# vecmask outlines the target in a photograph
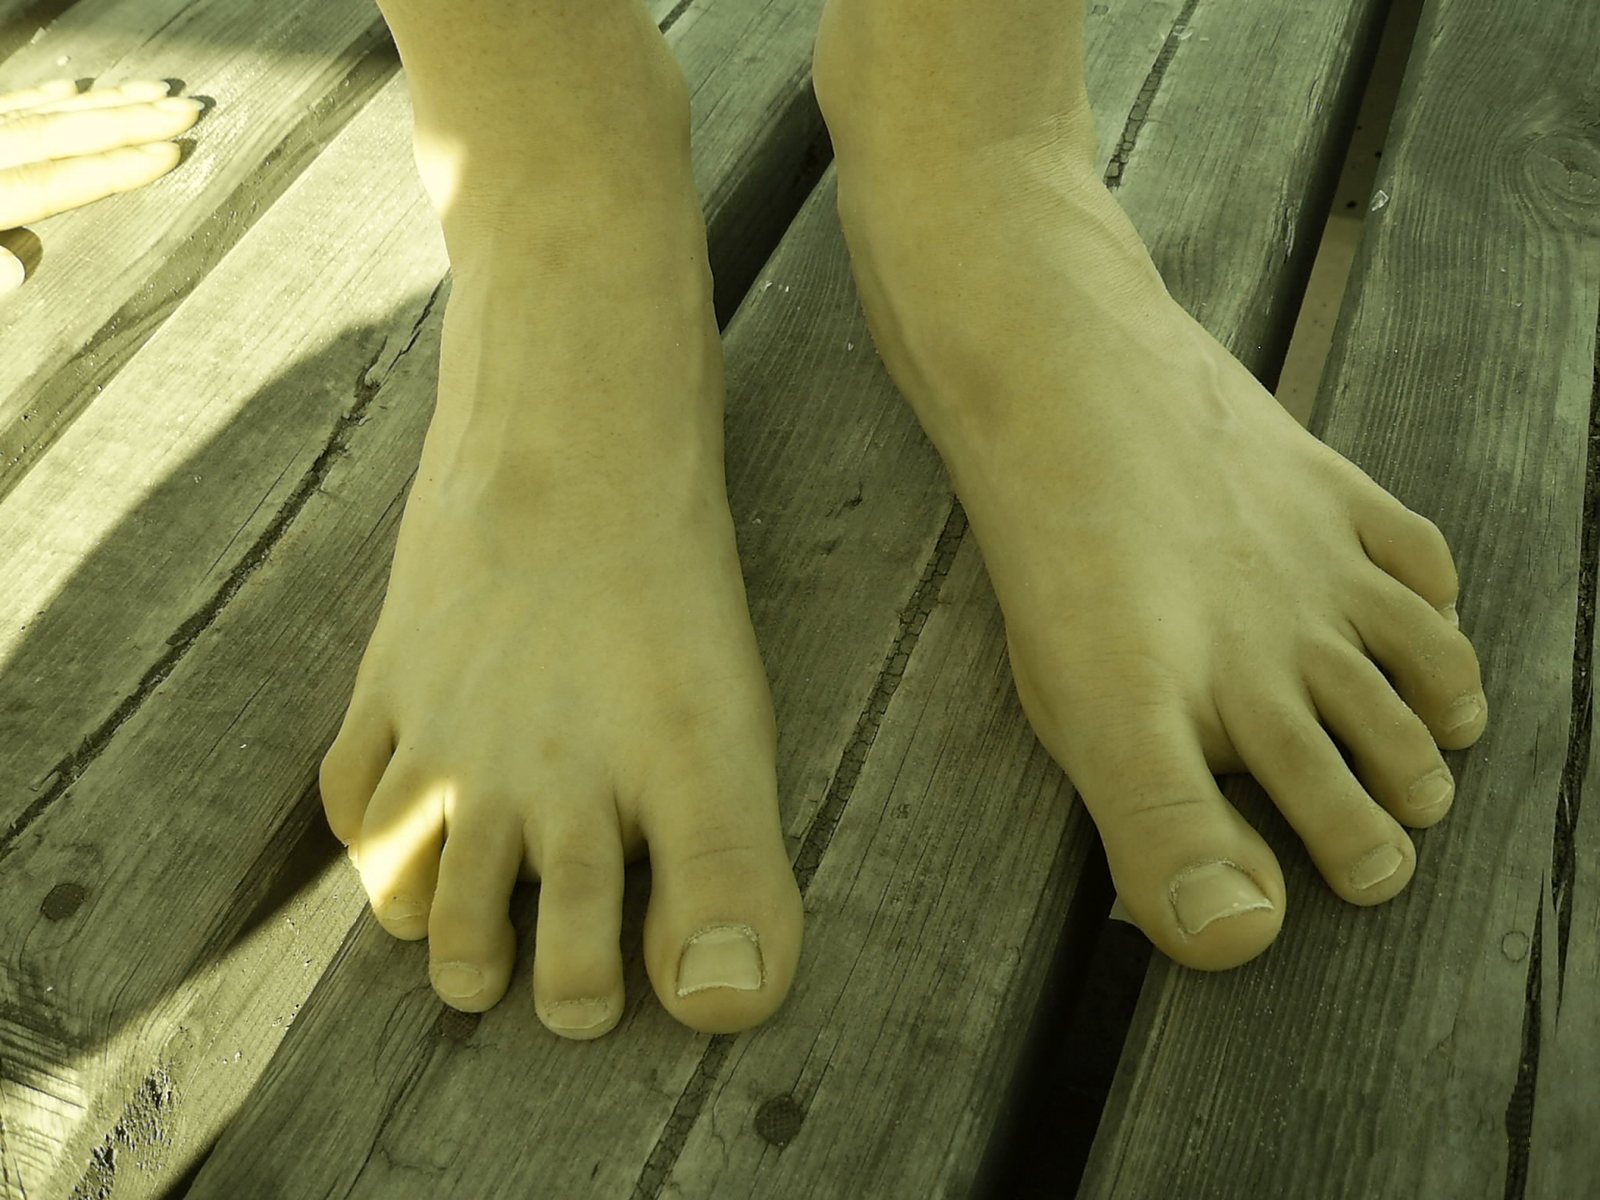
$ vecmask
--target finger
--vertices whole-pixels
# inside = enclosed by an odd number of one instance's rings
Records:
[[[22,261],[4,247],[0,247],[0,296],[21,286],[25,278],[25,269]]]
[[[0,169],[57,159],[93,155],[121,147],[174,137],[191,127],[198,118],[201,107],[197,101],[182,97],[99,111],[56,113],[29,113],[0,119]]]
[[[26,90],[0,95],[0,113],[4,113],[29,108],[35,105],[54,102],[77,93],[77,86],[75,80],[56,80]]]
[[[45,113],[89,110],[151,102],[169,97],[169,85],[162,81],[137,81],[112,88],[81,93],[28,108],[29,113]]]
[[[181,156],[179,148],[171,142],[159,142],[148,145],[119,149],[95,156],[26,164],[0,171],[0,228],[18,227],[148,183],[171,171]]]

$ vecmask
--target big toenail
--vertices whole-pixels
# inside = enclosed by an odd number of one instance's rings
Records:
[[[680,998],[706,989],[723,987],[739,990],[758,990],[764,982],[763,964],[755,931],[747,926],[710,926],[690,936],[686,941],[679,966],[677,994]]]
[[[609,1017],[609,1005],[601,999],[579,999],[551,1003],[548,1007],[546,1022],[552,1029],[569,1033],[587,1032],[603,1024]]]
[[[1448,768],[1440,768],[1418,779],[1409,790],[1408,799],[1413,808],[1419,812],[1427,812],[1437,808],[1449,800],[1453,792],[1453,784]]]
[[[1392,876],[1400,867],[1404,857],[1397,848],[1386,844],[1371,851],[1352,868],[1349,876],[1352,887],[1359,891],[1373,887]]]
[[[436,988],[443,995],[452,999],[465,1000],[477,994],[482,989],[483,981],[481,972],[473,965],[462,962],[448,962],[434,967],[433,976]]]
[[[1478,718],[1482,711],[1482,703],[1478,695],[1474,694],[1459,699],[1442,717],[1442,728],[1448,735],[1470,724]]]
[[[1169,891],[1169,896],[1179,923],[1188,935],[1196,935],[1214,921],[1252,910],[1273,908],[1272,904],[1248,875],[1235,865],[1220,860],[1189,867],[1175,878]]]
[[[383,908],[383,920],[395,923],[413,919],[422,915],[424,908],[420,903],[409,900],[393,900]]]

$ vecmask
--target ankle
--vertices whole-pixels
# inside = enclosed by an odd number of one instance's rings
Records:
[[[978,37],[944,13],[936,30],[929,26],[925,5],[864,4],[860,0],[829,0],[820,19],[813,56],[813,86],[832,138],[841,173],[866,174],[866,162],[882,160],[898,172],[919,171],[927,182],[937,182],[945,172],[1027,159],[1093,176],[1099,151],[1082,70],[1081,13],[1052,22],[1062,28],[1035,29],[1039,19],[1016,12],[992,15],[985,5],[972,10],[981,27],[998,21],[1009,28]],[[1029,52],[1022,43],[1037,37],[1055,38],[1058,48],[1045,55]]]

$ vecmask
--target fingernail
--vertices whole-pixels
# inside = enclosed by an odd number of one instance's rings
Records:
[[[483,978],[478,968],[470,964],[462,962],[447,962],[434,967],[433,976],[436,988],[442,995],[459,1000],[469,999],[482,990]]]
[[[152,106],[162,112],[177,114],[197,114],[201,112],[204,106],[198,101],[188,97],[168,97],[154,102]]]
[[[1214,921],[1257,909],[1270,909],[1274,906],[1247,874],[1233,864],[1215,861],[1190,867],[1175,877],[1170,889],[1170,899],[1180,925],[1191,936],[1198,934]]]
[[[1459,629],[1460,621],[1455,602],[1441,610],[1442,614],[1455,626]]]
[[[1442,727],[1445,733],[1452,733],[1474,722],[1481,714],[1483,706],[1477,694],[1459,699],[1442,717]]]
[[[546,1022],[552,1029],[567,1033],[578,1033],[593,1030],[606,1022],[610,1014],[609,1005],[602,999],[579,999],[552,1003],[548,1007]]]
[[[705,928],[687,939],[679,965],[677,995],[681,997],[712,988],[723,987],[739,990],[758,990],[764,982],[763,964],[755,931],[749,927],[724,925]]]
[[[132,147],[146,157],[163,162],[173,162],[178,156],[178,148],[174,143],[166,142],[154,142]]]

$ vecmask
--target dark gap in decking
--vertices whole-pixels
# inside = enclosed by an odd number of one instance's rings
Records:
[[[399,69],[399,60],[385,23],[380,20],[344,52],[355,60],[350,68],[264,158],[261,164],[226,197],[218,200],[208,217],[162,260],[153,264],[146,282],[96,331],[70,360],[46,376],[30,379],[23,391],[33,396],[64,397],[48,430],[29,430],[34,438],[5,459],[0,475],[0,501],[4,500],[30,469],[166,320],[338,134]],[[204,135],[204,122],[189,136]]]
[[[1187,29],[1187,24],[1200,0],[1189,0],[1178,16],[1130,111],[1116,149],[1108,165],[1104,178],[1105,186],[1114,192],[1120,185],[1122,173],[1136,143],[1139,131],[1168,68]]]
[[[804,896],[853,792],[868,753],[878,734],[882,719],[941,590],[967,528],[967,518],[958,500],[953,499],[949,514],[920,579],[900,613],[900,632],[887,654],[875,686],[862,710],[827,793],[803,838],[794,868],[800,891]]]
[[[696,0],[680,0],[663,20],[660,26],[661,31],[664,36],[693,4]]]
[[[1516,1078],[1506,1109],[1504,1120],[1508,1144],[1508,1158],[1503,1200],[1524,1200],[1527,1186],[1540,1044],[1542,941],[1544,893],[1541,887],[1528,968],[1522,1041],[1523,1047]]]
[[[1591,750],[1594,700],[1592,675],[1595,647],[1597,571],[1600,567],[1600,326],[1597,325],[1584,491],[1582,505],[1569,745],[1558,797],[1552,853],[1552,898],[1556,915],[1558,964],[1556,1004],[1560,1007],[1573,914],[1576,873],[1576,834]]]
[[[0,836],[0,864],[10,855],[20,837],[97,759],[123,724],[139,711],[152,693],[174,670],[235,595],[272,552],[323,481],[337,458],[346,454],[351,431],[366,421],[366,412],[384,382],[367,379],[385,352],[382,346],[356,376],[354,406],[337,420],[324,448],[303,479],[261,536],[207,603],[168,638],[168,651],[149,669],[134,690],[79,747],[56,764],[39,782],[49,781],[49,786]],[[442,279],[430,296],[414,326],[408,342],[391,363],[384,380],[414,346],[446,283]]]
[[[1582,505],[1569,741],[1559,789],[1553,836],[1550,881],[1551,906],[1555,915],[1557,963],[1555,1007],[1560,1013],[1576,887],[1576,832],[1592,744],[1593,708],[1593,665],[1597,580],[1600,563],[1600,327],[1597,323]],[[1527,1190],[1542,1023],[1542,977],[1544,897],[1541,889],[1528,967],[1521,1054],[1517,1075],[1505,1112],[1508,1153],[1504,1200],[1523,1200]]]
[[[825,798],[803,837],[794,867],[800,894],[805,895],[853,791],[893,693],[897,690],[910,657],[938,597],[967,528],[967,520],[958,500],[953,500],[949,514],[917,585],[900,613],[900,630],[880,669],[878,680],[863,708]],[[657,1200],[718,1077],[737,1035],[714,1035],[666,1123],[633,1190],[634,1200]]]

